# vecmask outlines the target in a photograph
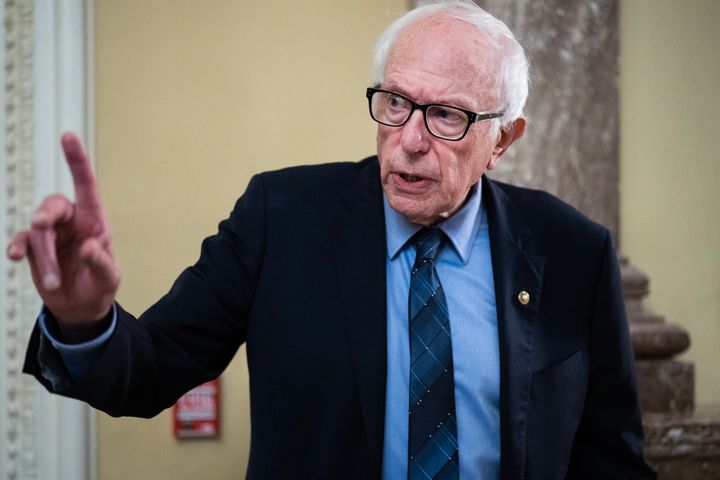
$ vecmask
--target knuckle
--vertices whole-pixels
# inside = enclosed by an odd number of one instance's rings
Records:
[[[56,204],[65,204],[70,203],[69,199],[65,196],[62,194],[58,193],[54,193],[49,195],[45,198],[45,202]]]
[[[44,228],[48,228],[60,220],[66,219],[73,210],[73,204],[64,196],[60,194],[52,194],[45,198],[34,212],[31,223],[33,227]]]
[[[62,202],[63,197],[61,194],[55,193],[47,196],[41,201],[36,211],[36,213],[41,211],[45,211],[51,209],[60,202]]]
[[[61,194],[53,194],[44,199],[43,205],[49,209],[55,212],[62,212],[66,211],[71,204],[72,204],[68,198]]]

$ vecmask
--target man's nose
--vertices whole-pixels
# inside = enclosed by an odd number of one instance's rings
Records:
[[[413,112],[407,122],[401,127],[402,131],[401,144],[406,153],[423,153],[427,151],[429,147],[430,134],[426,127],[422,111],[418,109]]]

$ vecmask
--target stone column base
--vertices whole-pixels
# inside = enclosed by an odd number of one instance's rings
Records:
[[[655,360],[636,359],[636,365],[638,376],[639,395],[642,411],[647,414],[654,413],[674,414],[679,413],[691,413],[694,407],[694,367],[692,363],[666,359]]]
[[[646,460],[658,473],[658,480],[705,480],[720,479],[720,404],[710,406],[698,406],[694,412],[673,414],[667,413],[647,413],[643,417],[646,440]]]

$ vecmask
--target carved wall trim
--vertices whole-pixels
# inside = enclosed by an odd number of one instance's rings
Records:
[[[4,142],[3,146],[5,187],[3,191],[4,220],[3,245],[11,234],[27,224],[31,215],[35,197],[34,128],[33,10],[34,2],[30,0],[6,0],[4,4],[4,114]],[[29,335],[32,323],[27,320],[37,314],[38,302],[27,266],[4,261],[3,323],[4,335],[3,348],[4,387],[2,403],[4,423],[3,434],[5,446],[0,476],[9,479],[38,479],[37,463],[34,384],[31,379],[21,374],[25,342]]]
[[[72,197],[72,188],[59,147],[59,132],[72,129],[88,139],[91,102],[90,24],[92,0],[1,0],[0,7],[2,47],[0,51],[0,106],[0,228],[0,375],[0,480],[26,480],[51,478],[58,480],[87,480],[95,477],[94,416],[84,404],[50,395],[32,378],[21,373],[25,349],[40,302],[32,284],[27,265],[10,263],[3,253],[10,236],[26,227],[39,200],[49,193],[59,191]]]

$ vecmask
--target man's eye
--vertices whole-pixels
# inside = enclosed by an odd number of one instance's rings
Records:
[[[388,105],[390,108],[399,110],[408,108],[408,101],[402,97],[395,95],[388,95]]]
[[[437,106],[439,107],[434,107],[430,110],[430,114],[434,120],[440,121],[449,125],[457,124],[461,124],[467,121],[467,116],[462,112],[458,110],[451,108],[441,107]]]

